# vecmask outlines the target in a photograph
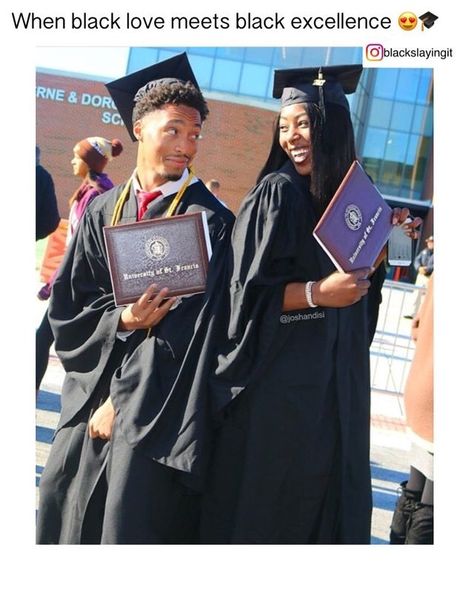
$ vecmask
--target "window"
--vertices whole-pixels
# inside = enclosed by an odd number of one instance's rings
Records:
[[[128,72],[133,72],[154,64],[158,61],[158,56],[159,50],[156,48],[141,48],[129,52],[129,57],[127,69]]]
[[[387,128],[389,127],[392,108],[393,104],[392,101],[381,99],[373,99],[370,112],[369,120],[369,124],[373,126]]]
[[[216,52],[216,47],[190,47],[192,48],[188,48],[188,53],[191,54],[201,55],[214,57]]]
[[[234,60],[242,61],[244,57],[245,48],[239,47],[218,47],[216,51],[216,56],[222,58]]]
[[[331,54],[329,63],[348,64],[359,63],[361,64],[363,60],[362,53],[362,48],[358,47],[336,47],[330,48]]]
[[[217,90],[236,93],[239,85],[241,68],[241,63],[227,60],[216,59],[212,81],[212,89]]]
[[[431,102],[431,97],[432,79],[433,73],[432,69],[425,68],[420,70],[420,78],[417,96],[417,103],[427,104]]]
[[[428,136],[433,136],[433,122],[432,107],[430,107],[419,105],[414,108],[414,115],[412,128],[411,132],[418,133]]]
[[[269,66],[272,62],[274,47],[250,47],[246,49],[245,56],[245,61],[254,63],[263,64]]]
[[[387,130],[369,127],[366,136],[364,145],[363,154],[364,158],[374,158],[383,159],[388,134]]]
[[[267,84],[271,72],[270,67],[251,64],[243,64],[241,83],[240,84],[240,93],[264,98],[267,91]]]
[[[405,69],[400,69],[399,74],[397,87],[395,95],[395,98],[399,100],[409,101],[413,101],[417,95],[420,76],[420,70],[416,69],[404,68]]]
[[[195,74],[197,80],[199,84],[202,89],[209,89],[211,86],[211,82],[213,67],[214,60],[212,58],[208,57],[193,55],[189,55],[189,60],[192,68]]]
[[[176,51],[170,48],[171,49],[161,49],[159,53],[158,60],[156,61],[162,61],[168,59],[177,55],[183,52],[179,51]]]
[[[395,90],[397,85],[397,70],[392,68],[382,69],[378,69],[376,73],[375,83],[374,88],[374,96],[377,97],[391,99],[393,100],[395,94]]]
[[[391,128],[401,131],[411,131],[412,127],[412,122],[414,110],[414,105],[409,103],[395,102],[394,101],[393,108],[391,124]]]
[[[331,50],[327,48],[321,47],[316,48],[304,48],[302,58],[302,66],[314,66],[325,65],[328,61]]]
[[[274,54],[275,63],[274,64],[276,68],[286,68],[297,67],[301,65],[302,56],[303,52],[303,48],[293,47],[283,47],[279,48],[276,48],[275,55]]]
[[[407,149],[408,147],[409,135],[406,133],[390,131],[388,135],[385,154],[385,160],[400,162],[404,162],[406,158]]]

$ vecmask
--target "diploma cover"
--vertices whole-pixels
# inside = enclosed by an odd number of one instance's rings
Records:
[[[165,287],[169,288],[169,296],[188,295],[205,291],[208,263],[212,252],[206,216],[204,212],[179,215],[163,218],[157,218],[115,226],[105,226],[103,229],[116,306],[135,302],[152,283],[158,285],[158,291]]]
[[[392,210],[370,179],[358,161],[354,161],[314,230],[313,235],[325,251],[339,271],[349,272],[359,268],[372,267],[386,242],[393,227],[391,223]]]

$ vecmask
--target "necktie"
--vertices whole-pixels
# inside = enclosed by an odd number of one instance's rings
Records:
[[[162,192],[158,190],[156,191],[148,192],[141,190],[137,190],[138,212],[138,220],[141,220],[147,209],[149,204],[158,197],[162,195]]]

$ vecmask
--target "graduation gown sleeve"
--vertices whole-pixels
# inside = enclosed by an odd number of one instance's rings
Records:
[[[221,307],[214,304],[221,297],[229,244],[234,215],[210,196],[202,184],[190,187],[188,201],[184,201],[181,213],[204,210],[207,214],[213,253],[210,261],[206,293],[186,298],[155,327],[150,337],[137,335],[131,338],[137,342],[130,348],[126,358],[113,377],[110,387],[110,394],[117,413],[117,421],[128,443],[156,461],[187,473],[202,474],[207,448],[209,432],[209,420],[206,385],[209,365],[213,359],[213,349],[217,320],[222,318]]]
[[[243,203],[234,227],[232,242],[231,265],[233,270],[230,280],[229,320],[227,343],[220,352],[213,391],[215,411],[219,411],[241,392],[264,371],[267,358],[272,353],[281,315],[285,286],[291,281],[304,281],[309,280],[298,267],[297,259],[299,238],[305,231],[300,223],[306,219],[308,204],[304,203],[306,197],[296,189],[287,176],[281,173],[269,175],[248,194]]]
[[[56,350],[67,374],[63,391],[68,392],[68,396],[63,398],[61,419],[58,429],[72,418],[90,398],[103,374],[114,348],[120,346],[116,337],[118,324],[123,307],[115,307],[106,260],[104,256],[105,250],[99,225],[95,223],[91,213],[87,210],[68,249],[53,287],[49,310],[49,318],[55,339]]]

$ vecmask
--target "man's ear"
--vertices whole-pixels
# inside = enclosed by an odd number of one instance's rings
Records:
[[[134,123],[133,128],[134,133],[135,137],[138,141],[141,141],[142,139],[142,123],[141,118]]]

